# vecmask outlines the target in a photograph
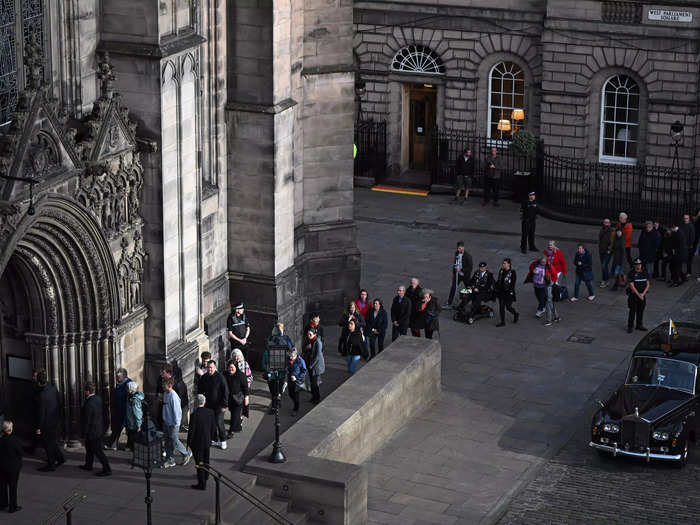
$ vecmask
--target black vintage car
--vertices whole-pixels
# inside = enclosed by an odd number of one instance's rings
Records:
[[[689,442],[695,442],[699,435],[698,423],[700,419],[696,414],[700,408],[700,379],[697,372],[700,364],[700,324],[667,322],[650,331],[638,344],[633,352],[625,383],[616,390],[594,415],[592,420],[590,446],[602,454],[622,455],[657,460],[674,461],[684,465],[687,460]]]

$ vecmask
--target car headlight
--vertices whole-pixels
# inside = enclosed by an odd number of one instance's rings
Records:
[[[654,440],[661,441],[667,441],[669,438],[669,432],[655,431],[652,433],[652,437]]]
[[[609,424],[609,423],[604,425],[603,430],[604,432],[611,433],[619,433],[620,429],[618,425],[614,424]]]

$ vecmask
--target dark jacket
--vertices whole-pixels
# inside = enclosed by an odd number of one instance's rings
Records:
[[[437,298],[433,296],[427,304],[421,304],[419,307],[420,321],[420,326],[426,330],[439,331],[439,315],[441,311],[441,307],[439,306],[439,302]]]
[[[478,289],[478,293],[482,295],[483,298],[487,298],[492,296],[494,292],[495,281],[492,273],[487,270],[482,277],[480,270],[476,270],[469,281],[468,285]]]
[[[92,395],[85,400],[82,409],[81,419],[82,433],[84,439],[88,440],[101,438],[104,434],[103,411],[103,403],[101,397],[97,395]]]
[[[209,448],[213,439],[217,434],[216,422],[214,413],[211,408],[206,406],[198,408],[191,413],[187,439],[187,447],[193,450],[205,450]]]
[[[247,379],[245,373],[237,368],[236,369],[236,373],[232,375],[227,372],[225,375],[228,393],[228,406],[231,407],[239,405],[234,400],[235,394],[241,393],[245,396],[249,396],[249,391]]]
[[[679,229],[671,234],[671,250],[672,248],[671,256],[674,261],[683,261],[687,256],[688,247],[685,236],[681,231],[679,226]]]
[[[624,235],[618,237],[613,232],[612,241],[612,260],[613,268],[619,265],[623,265],[626,256],[625,251],[625,239]]]
[[[462,268],[461,272],[465,277],[471,275],[473,266],[473,260],[470,254],[465,251],[462,255]],[[454,253],[452,271],[455,272],[457,264],[457,258],[460,252],[456,251]]]
[[[360,356],[366,354],[366,346],[363,331],[357,326],[353,332],[348,332],[345,336],[345,347],[347,354],[355,356],[356,355]]]
[[[418,327],[418,310],[422,302],[423,288],[419,285],[414,289],[409,286],[406,289],[405,296],[409,298],[411,302],[412,308],[409,323],[410,328],[417,329]]]
[[[501,177],[500,164],[501,166],[501,160],[500,156],[493,157],[492,155],[489,155],[486,161],[486,177],[493,179],[500,179]]]
[[[661,243],[661,235],[655,230],[647,231],[646,229],[640,232],[638,243],[639,256],[643,263],[652,263],[656,261],[658,249]]]
[[[498,277],[495,284],[495,288],[496,296],[502,299],[509,299],[516,300],[515,287],[517,279],[517,275],[514,269],[506,270],[502,268],[499,271]]]
[[[199,379],[198,389],[199,393],[204,395],[206,399],[206,406],[215,411],[219,410],[228,406],[228,389],[226,381],[217,370],[213,375],[209,374],[204,375]]]
[[[529,223],[535,223],[537,216],[537,204],[536,200],[532,201],[531,202],[529,198],[523,202],[521,206],[521,221]]]
[[[19,472],[22,466],[22,447],[20,442],[14,433],[0,437],[0,472],[11,474]]]
[[[377,330],[379,336],[382,337],[385,335],[387,327],[388,321],[388,317],[385,309],[382,307],[377,313],[376,318],[374,315],[374,309],[369,311],[367,317],[367,322],[366,331],[369,336],[375,335],[372,330]]]
[[[306,341],[304,347],[302,356],[307,366],[308,371],[314,376],[321,376],[325,371],[325,359],[323,353],[323,342],[318,335],[314,341]]]
[[[114,426],[120,422],[123,422],[126,415],[126,405],[128,394],[127,384],[132,381],[130,378],[126,378],[122,383],[116,383],[112,390],[111,397],[111,419]]]
[[[679,231],[683,237],[685,242],[686,247],[686,251],[690,250],[693,248],[695,241],[695,228],[692,221],[688,224],[682,223],[679,227]]]
[[[61,418],[61,408],[62,404],[61,397],[56,387],[52,384],[47,384],[39,389],[37,393],[37,427],[43,431],[48,430],[56,431],[59,425]]]
[[[467,157],[465,161],[464,154],[460,154],[457,159],[456,164],[456,171],[457,175],[468,177],[472,177],[474,174],[474,161],[473,156]]]
[[[590,252],[586,251],[582,254],[577,251],[574,258],[574,263],[576,274],[581,277],[584,281],[589,280],[593,280],[593,272],[592,257]]]
[[[301,356],[297,356],[296,360],[287,363],[287,375],[288,381],[291,381],[291,377],[294,376],[296,379],[296,381],[303,381],[307,373],[306,364]]]
[[[598,241],[599,253],[604,254],[612,252],[612,237],[614,232],[611,226],[602,226],[599,232],[598,237]]]
[[[394,297],[391,308],[391,322],[398,322],[399,328],[406,328],[409,326],[412,309],[412,302],[406,295],[399,303],[399,296]]]

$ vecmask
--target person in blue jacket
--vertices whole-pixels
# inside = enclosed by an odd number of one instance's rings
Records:
[[[288,353],[287,376],[289,397],[291,398],[294,404],[292,416],[298,416],[300,395],[299,391],[304,383],[304,379],[307,373],[307,369],[306,364],[301,356],[298,355],[297,351],[294,347]]]
[[[581,282],[583,280],[589,292],[588,300],[593,301],[595,298],[592,282],[594,278],[592,263],[592,256],[585,248],[583,244],[579,244],[574,259],[574,264],[576,273],[574,291],[574,295],[570,300],[573,302],[577,301]]]

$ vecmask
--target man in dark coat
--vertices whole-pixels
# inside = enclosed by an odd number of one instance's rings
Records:
[[[7,508],[9,513],[15,513],[23,508],[17,505],[17,489],[19,477],[22,465],[22,448],[20,442],[13,432],[13,424],[10,420],[5,420],[0,427],[0,510]]]
[[[484,180],[484,199],[482,205],[487,205],[490,199],[492,197],[494,206],[498,206],[499,191],[501,176],[501,161],[498,155],[498,149],[494,147],[491,151],[491,153],[486,162],[487,165]]]
[[[232,312],[229,316],[227,321],[228,335],[230,343],[230,351],[227,357],[230,357],[230,353],[236,348],[241,349],[246,357],[248,344],[248,339],[250,335],[251,328],[245,313],[244,304],[241,302],[235,305]]]
[[[686,267],[685,271],[683,274],[684,281],[692,275],[692,265],[694,256],[695,240],[696,234],[694,225],[689,214],[684,214],[682,223],[679,228],[680,231],[685,241],[686,246],[686,250],[685,254],[681,254]]]
[[[654,229],[653,221],[646,221],[645,228],[640,234],[638,241],[639,257],[649,276],[652,276],[654,269],[654,264],[656,261],[657,252],[662,240],[659,232]]]
[[[482,301],[490,300],[493,297],[495,285],[495,280],[493,274],[488,270],[486,262],[480,262],[478,270],[475,271],[469,282],[472,292],[469,297],[472,304],[470,317],[480,312]]]
[[[536,193],[531,191],[528,196],[528,200],[524,202],[521,206],[521,252],[525,254],[529,246],[529,251],[538,251],[538,249],[535,245],[535,236],[537,212]]]
[[[409,324],[413,336],[420,337],[420,331],[422,327],[419,312],[419,308],[422,302],[423,290],[418,279],[414,277],[411,280],[410,285],[406,290],[405,295],[411,300],[412,309]]]
[[[422,300],[419,307],[419,314],[421,317],[421,324],[425,329],[425,337],[428,339],[432,339],[434,331],[439,333],[439,316],[441,309],[437,298],[432,295],[433,291],[429,289],[424,289]]]
[[[119,437],[125,426],[126,413],[126,409],[128,393],[127,385],[132,381],[128,376],[127,370],[123,368],[119,368],[116,372],[116,382],[111,393],[111,427],[112,433],[105,447],[109,449],[116,450],[119,441]]]
[[[406,295],[406,290],[404,286],[399,286],[397,290],[397,295],[393,300],[391,310],[392,332],[392,341],[398,338],[399,335],[406,335],[409,326],[412,309],[412,302]]]
[[[205,395],[199,394],[196,399],[197,408],[192,413],[190,417],[190,423],[187,438],[187,446],[191,451],[195,460],[195,465],[208,464],[210,459],[210,446],[217,433],[217,428],[216,419],[213,411],[209,408],[205,407],[206,399]],[[197,477],[198,483],[191,487],[200,490],[205,490],[208,477],[208,473],[202,469],[197,469]]]
[[[45,370],[40,370],[37,375],[37,384],[39,389],[37,393],[37,428],[36,433],[41,439],[47,455],[47,465],[38,469],[39,471],[46,472],[55,471],[56,466],[62,465],[66,461],[58,444],[59,427],[61,416],[61,397],[57,389],[54,385],[48,383],[48,378]]]
[[[205,396],[209,408],[214,412],[218,434],[218,439],[214,439],[224,451],[227,447],[226,441],[227,435],[224,423],[224,414],[228,405],[228,391],[227,382],[217,370],[216,362],[210,359],[207,364],[208,373],[201,377],[198,384],[198,391]]]
[[[459,201],[459,197],[462,192],[464,193],[463,198],[460,202],[460,204],[464,204],[468,196],[473,181],[474,169],[474,158],[473,160],[471,149],[467,147],[462,155],[457,158],[456,167],[456,173],[455,190],[456,188],[455,202]]]
[[[672,282],[670,285],[675,287],[680,285],[684,280],[682,273],[682,263],[687,257],[687,246],[685,237],[679,229],[678,225],[674,224],[671,229],[669,262]]]
[[[471,273],[473,264],[473,262],[470,254],[465,251],[464,241],[459,241],[457,244],[456,251],[454,255],[452,270],[452,278],[451,287],[448,295],[448,299],[443,308],[450,309],[452,308],[456,290],[461,286],[466,286],[466,280]]]
[[[643,315],[646,304],[646,296],[650,286],[648,274],[642,263],[642,259],[636,258],[633,263],[633,269],[629,272],[628,287],[628,306],[629,310],[627,332],[632,333],[635,326],[636,319],[636,329],[642,331],[648,330],[643,324]]]
[[[85,391],[86,399],[83,405],[81,414],[82,434],[85,441],[85,448],[86,452],[85,463],[78,468],[88,471],[92,470],[95,455],[102,465],[102,470],[95,475],[102,477],[111,476],[111,469],[107,458],[102,449],[101,440],[104,433],[103,416],[103,403],[101,397],[95,394],[96,388],[94,383],[88,382],[85,386]]]

